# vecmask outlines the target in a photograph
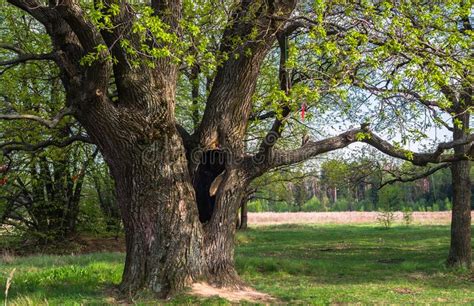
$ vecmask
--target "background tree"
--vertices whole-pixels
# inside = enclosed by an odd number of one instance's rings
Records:
[[[374,144],[377,148],[394,157],[412,161],[416,165],[424,166],[429,162],[440,162],[435,159],[420,161],[400,149],[410,142],[415,142],[427,137],[423,132],[427,126],[425,118],[453,132],[453,141],[457,143],[454,154],[458,156],[464,156],[463,160],[452,160],[454,200],[457,204],[453,209],[452,232],[452,244],[448,263],[455,266],[471,265],[470,228],[470,213],[469,152],[471,147],[469,123],[472,100],[472,53],[469,48],[472,44],[472,3],[468,1],[454,1],[405,3],[395,6],[389,1],[369,1],[358,3],[345,3],[337,1],[318,1],[311,9],[303,5],[300,22],[307,30],[300,33],[301,40],[297,52],[301,61],[295,61],[299,81],[302,86],[324,88],[328,84],[335,85],[318,100],[318,111],[321,107],[321,101],[337,101],[343,111],[357,123],[368,122],[373,129],[383,131],[386,136],[392,136],[399,153],[384,151],[383,145]],[[383,103],[373,103],[378,100]]]
[[[405,111],[418,117],[424,110],[437,125],[451,132],[453,141],[465,139],[470,135],[470,122],[472,107],[473,77],[473,56],[469,46],[473,45],[472,18],[472,2],[465,1],[422,2],[414,4],[405,4],[395,7],[386,2],[362,4],[355,7],[348,15],[357,19],[362,17],[364,21],[358,25],[362,30],[355,32],[360,34],[357,39],[350,35],[346,39],[349,43],[353,40],[353,49],[361,58],[351,82],[384,102],[385,106],[382,112],[392,108],[397,118],[402,118]],[[447,261],[450,266],[471,266],[471,199],[470,162],[466,160],[451,163],[453,196],[452,230],[450,254]],[[471,144],[461,143],[453,148],[456,155],[470,156]],[[426,137],[419,128],[405,128],[406,134],[417,139]],[[406,142],[406,138],[402,138],[402,143]]]
[[[0,148],[3,152],[3,182],[0,190],[2,207],[0,216],[2,224],[9,224],[20,230],[31,241],[38,241],[42,244],[69,238],[76,233],[80,202],[84,181],[93,153],[90,148],[80,145],[75,145],[63,150],[46,146],[53,144],[60,145],[63,141],[68,142],[70,137],[81,137],[80,128],[72,119],[59,122],[60,117],[42,121],[42,116],[48,117],[50,113],[59,112],[61,117],[65,113],[60,111],[64,98],[64,92],[58,76],[58,69],[47,60],[52,59],[45,35],[35,35],[32,40],[25,39],[30,30],[41,30],[32,18],[21,14],[7,6],[1,15],[2,26],[2,41],[0,45],[0,59],[2,82],[0,82],[1,101],[0,110],[2,114]],[[24,116],[25,121],[17,121],[19,114],[27,111],[28,115]],[[33,58],[40,62],[30,62]],[[9,41],[16,41],[11,45]]]
[[[79,146],[66,151],[56,152],[49,151],[34,155],[24,154],[23,159],[24,167],[16,167],[9,170],[9,180],[1,191],[3,202],[0,223],[7,224],[17,227],[24,232],[30,240],[37,240],[41,244],[62,240],[76,234],[79,211],[79,204],[86,170],[89,165],[90,159],[86,157],[83,163],[76,154],[84,154]],[[47,157],[46,154],[54,157]]]

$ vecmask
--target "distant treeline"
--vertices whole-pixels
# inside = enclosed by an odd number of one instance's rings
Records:
[[[334,159],[324,162],[319,169],[309,173],[296,170],[273,173],[263,177],[254,184],[251,196],[249,197],[248,208],[250,212],[257,212],[272,211],[277,212],[322,211],[376,211],[383,210],[400,211],[404,210],[421,211],[443,211],[452,209],[452,195],[451,174],[449,168],[441,169],[430,175],[413,181],[403,182],[397,180],[409,180],[429,170],[428,168],[414,167],[408,164],[395,165],[391,164],[382,165],[372,162],[347,162]],[[386,182],[396,180],[390,184]]]

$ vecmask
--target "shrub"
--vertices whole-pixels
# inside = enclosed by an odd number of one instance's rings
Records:
[[[377,222],[382,225],[385,229],[389,229],[393,223],[393,222],[395,218],[394,212],[390,210],[380,209],[377,218]]]
[[[307,212],[322,212],[327,211],[327,207],[325,206],[323,202],[321,202],[318,198],[313,196],[313,197],[303,204],[302,209],[302,211]]]
[[[404,207],[403,210],[402,214],[402,218],[406,226],[409,226],[413,221],[413,210],[409,207]]]
[[[452,210],[452,204],[450,200],[448,199],[450,198],[445,198],[444,203],[445,203],[444,206],[445,204],[445,209],[449,211]]]
[[[268,203],[266,200],[262,200],[258,199],[248,203],[248,211],[251,212],[263,212],[268,211]]]
[[[278,202],[272,203],[271,208],[270,210],[276,212],[288,212],[290,211],[290,207],[287,202],[281,201],[282,202]]]

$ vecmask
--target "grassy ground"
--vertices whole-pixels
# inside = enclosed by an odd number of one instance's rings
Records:
[[[474,303],[474,274],[469,271],[451,271],[444,268],[449,242],[449,226],[429,226],[395,227],[387,231],[371,226],[330,225],[316,226],[287,225],[283,226],[260,227],[238,234],[237,267],[244,280],[260,291],[269,293],[282,302],[317,303],[456,303]],[[58,256],[4,257],[0,263],[0,283],[3,287],[11,269],[16,268],[9,294],[9,305],[40,304],[60,305],[99,304],[115,302],[111,295],[113,285],[119,282],[122,269],[123,253],[97,253],[77,256]],[[195,298],[183,295],[171,301],[177,303],[189,303],[198,302]],[[140,304],[151,303],[150,297],[146,294],[135,299]],[[216,298],[199,302],[209,304],[222,303],[226,301]],[[2,304],[5,297],[1,291],[0,298]]]

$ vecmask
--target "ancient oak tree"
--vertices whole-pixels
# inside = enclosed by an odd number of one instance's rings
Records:
[[[41,24],[51,41],[52,51],[46,55],[26,55],[16,52],[14,44],[2,46],[17,55],[2,64],[9,66],[33,60],[49,60],[57,64],[65,94],[64,109],[51,120],[25,114],[3,114],[0,118],[7,120],[30,120],[52,128],[65,116],[73,116],[87,132],[88,137],[76,136],[55,145],[62,146],[80,139],[90,141],[98,147],[115,181],[117,199],[125,229],[127,255],[120,289],[126,294],[145,288],[164,296],[174,293],[196,281],[206,280],[217,285],[239,285],[240,281],[234,267],[234,240],[236,215],[251,180],[276,167],[301,162],[319,154],[345,147],[354,142],[363,141],[392,156],[410,160],[416,164],[457,160],[458,156],[445,154],[445,150],[472,142],[471,136],[460,137],[453,142],[441,144],[433,153],[413,153],[395,146],[375,135],[367,125],[318,141],[307,140],[302,146],[286,151],[276,145],[286,127],[287,118],[295,108],[290,98],[298,89],[292,88],[291,68],[294,60],[289,54],[288,37],[300,29],[312,28],[318,23],[329,28],[328,32],[340,30],[331,22],[322,22],[324,7],[315,5],[317,13],[303,19],[301,13],[314,8],[304,1],[288,0],[224,1],[221,8],[216,6],[214,1],[154,0],[146,4],[122,0],[108,0],[82,4],[78,1],[7,0],[10,4],[27,13]],[[253,99],[262,63],[271,51],[279,54],[279,69],[275,76],[279,84],[278,95],[272,105],[272,111],[260,116],[253,113]],[[186,75],[192,85],[192,107],[199,107],[200,90],[206,89],[202,112],[191,108],[192,123],[186,126],[177,120],[177,96],[182,75]],[[268,121],[262,125],[267,131],[254,152],[247,152],[245,143],[249,122],[256,119]],[[32,150],[49,143],[22,147]]]

